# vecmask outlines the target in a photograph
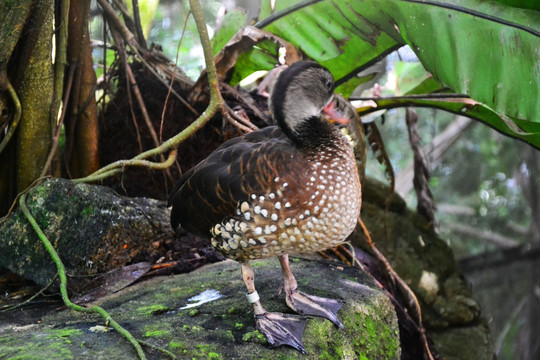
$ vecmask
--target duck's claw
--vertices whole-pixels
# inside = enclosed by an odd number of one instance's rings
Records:
[[[289,307],[296,312],[303,315],[309,315],[327,318],[340,328],[343,329],[344,327],[337,317],[337,313],[343,305],[342,301],[306,294],[296,290],[287,292],[286,300]]]
[[[256,327],[258,331],[265,335],[270,346],[275,347],[283,345],[288,345],[305,354],[307,353],[303,345],[302,338],[308,317],[277,313],[263,313],[265,314],[256,315]]]

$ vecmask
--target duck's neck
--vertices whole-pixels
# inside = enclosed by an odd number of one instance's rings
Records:
[[[286,135],[293,140],[293,141],[298,147],[312,150],[333,144],[340,135],[339,130],[333,126],[327,121],[318,116],[312,116],[298,123],[294,129],[287,126],[281,126]]]

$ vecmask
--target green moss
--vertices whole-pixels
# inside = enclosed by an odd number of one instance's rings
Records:
[[[67,328],[63,329],[48,329],[43,332],[49,333],[47,337],[50,339],[59,338],[65,338],[71,336],[82,335],[83,331],[79,329]]]
[[[199,292],[199,287],[195,288],[186,286],[187,287],[176,287],[172,288],[169,290],[171,293],[173,297],[182,299],[183,298],[187,298],[192,296],[198,292]]]
[[[277,354],[277,358],[277,359],[282,360],[295,360],[302,356],[298,355],[301,353],[293,353],[296,355],[291,355]],[[269,357],[264,358],[270,360],[271,360],[276,358],[276,356],[275,352]]]
[[[252,342],[264,344],[268,343],[264,335],[262,334],[257,330],[249,332],[248,332],[243,335],[242,340],[245,342]]]
[[[153,330],[151,331],[146,331],[144,335],[142,336],[147,337],[164,337],[171,336],[171,332],[167,330]]]
[[[49,217],[45,214],[38,214],[35,219],[41,229],[48,229],[50,224]]]
[[[78,329],[73,329],[67,328],[65,329],[49,329],[44,332],[48,333],[47,338],[52,339],[56,339],[60,338],[63,340],[64,344],[71,344],[72,341],[68,337],[73,336],[81,335],[83,334],[82,330]],[[52,343],[51,345],[55,344],[56,343]]]
[[[157,305],[153,305],[141,307],[137,309],[137,312],[142,315],[151,315],[156,312],[160,312],[168,310],[168,307],[164,305],[160,305],[156,304]]]
[[[229,339],[232,342],[236,341],[235,340],[234,336],[231,330],[227,330],[225,333],[225,338]]]
[[[193,356],[197,358],[216,359],[222,359],[221,355],[220,354],[216,352],[216,347],[212,345],[200,344],[199,344],[193,352]]]
[[[143,330],[144,332],[143,337],[148,338],[153,337],[168,339],[166,340],[172,339],[173,335],[171,334],[173,333],[170,328],[170,325],[166,323],[154,323],[144,326]]]
[[[307,348],[312,348],[317,349],[320,359],[329,360],[343,359],[343,334],[335,329],[332,323],[323,319],[314,319],[309,321],[306,329],[306,333],[304,337],[305,344]],[[350,330],[346,327],[345,327],[346,331]]]
[[[244,324],[236,322],[234,326],[236,330],[239,330],[243,328],[244,326]]]
[[[200,344],[196,345],[196,348],[207,352],[212,350],[216,347],[215,346],[206,344]]]
[[[200,311],[198,308],[194,308],[196,309],[193,309],[189,311],[189,315],[192,317],[197,315],[201,312]]]
[[[53,342],[47,346],[48,350],[52,353],[57,354],[58,358],[61,359],[73,359],[73,356],[70,350],[63,344],[59,342]]]
[[[308,322],[304,336],[305,349],[312,349],[318,354],[320,359],[329,360],[336,360],[346,358],[378,360],[391,360],[399,358],[399,340],[396,334],[397,324],[387,318],[388,314],[384,306],[380,308],[372,303],[353,303],[346,304],[343,310],[339,312],[340,318],[344,325],[344,330],[340,330],[327,320],[317,318]],[[347,306],[356,307],[355,311],[348,310]]]
[[[45,183],[48,185],[44,186],[39,186],[37,187],[37,191],[39,195],[39,197],[42,197],[48,193],[48,191],[47,187],[49,187],[49,184]]]
[[[47,330],[44,332],[57,332],[61,334],[64,333],[64,336],[58,336],[54,334],[47,335],[48,341],[44,342],[36,337],[28,340],[33,344],[29,347],[27,342],[18,346],[14,344],[13,339],[5,337],[0,340],[2,346],[0,352],[2,359],[19,360],[24,360],[47,359],[55,360],[74,359],[73,355],[67,346],[64,338],[68,332],[64,332],[61,330]],[[70,332],[72,335],[74,332]]]
[[[392,325],[387,322],[381,314],[374,313],[370,311],[366,314],[359,312],[355,312],[354,316],[347,319],[344,325],[353,329],[358,333],[358,337],[353,337],[356,341],[353,342],[355,354],[358,358],[375,359],[395,359],[399,357],[399,343],[397,333],[397,325]]]
[[[184,324],[186,325],[183,325],[182,330],[188,332],[200,333],[200,332],[204,331],[204,328],[200,327],[202,326],[194,325],[192,326],[188,325]]]
[[[91,214],[94,214],[95,210],[93,206],[89,206],[85,208],[81,211],[82,215],[86,217],[87,216]]]
[[[389,326],[381,319],[377,319],[377,323],[372,317],[367,317],[363,319],[364,323],[364,328],[366,336],[366,347],[371,354],[377,354],[380,358],[387,359],[393,359],[398,357],[399,353],[399,343],[396,336],[396,330]]]
[[[153,297],[156,302],[166,300],[164,299],[168,299],[167,298],[166,294],[160,293],[155,293]]]
[[[320,355],[319,358],[322,360],[333,360],[342,359],[342,355],[338,354],[337,354],[334,352],[329,352],[328,350],[324,350]]]
[[[183,342],[179,340],[171,340],[168,345],[171,350],[179,351],[187,349],[187,345]]]

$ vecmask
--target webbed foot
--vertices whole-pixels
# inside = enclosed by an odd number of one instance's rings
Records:
[[[273,347],[277,347],[283,345],[288,345],[305,354],[308,354],[304,348],[302,338],[308,318],[303,316],[266,312],[266,313],[255,315],[257,330],[266,336],[268,343]]]
[[[337,317],[337,313],[343,305],[342,301],[306,294],[297,290],[288,290],[286,294],[286,301],[289,307],[296,312],[303,315],[309,315],[323,317],[331,321],[342,330],[344,327]]]

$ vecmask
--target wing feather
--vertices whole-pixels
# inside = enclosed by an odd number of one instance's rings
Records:
[[[290,165],[305,160],[289,138],[287,138],[279,128],[272,126],[231,140],[225,143],[200,163],[183,175],[171,194],[168,204],[173,206],[171,216],[171,224],[175,229],[179,224],[185,229],[201,236],[210,237],[209,229],[226,217],[236,216],[235,211],[239,203],[249,200],[251,194],[262,195],[280,186],[273,180],[293,171]]]

